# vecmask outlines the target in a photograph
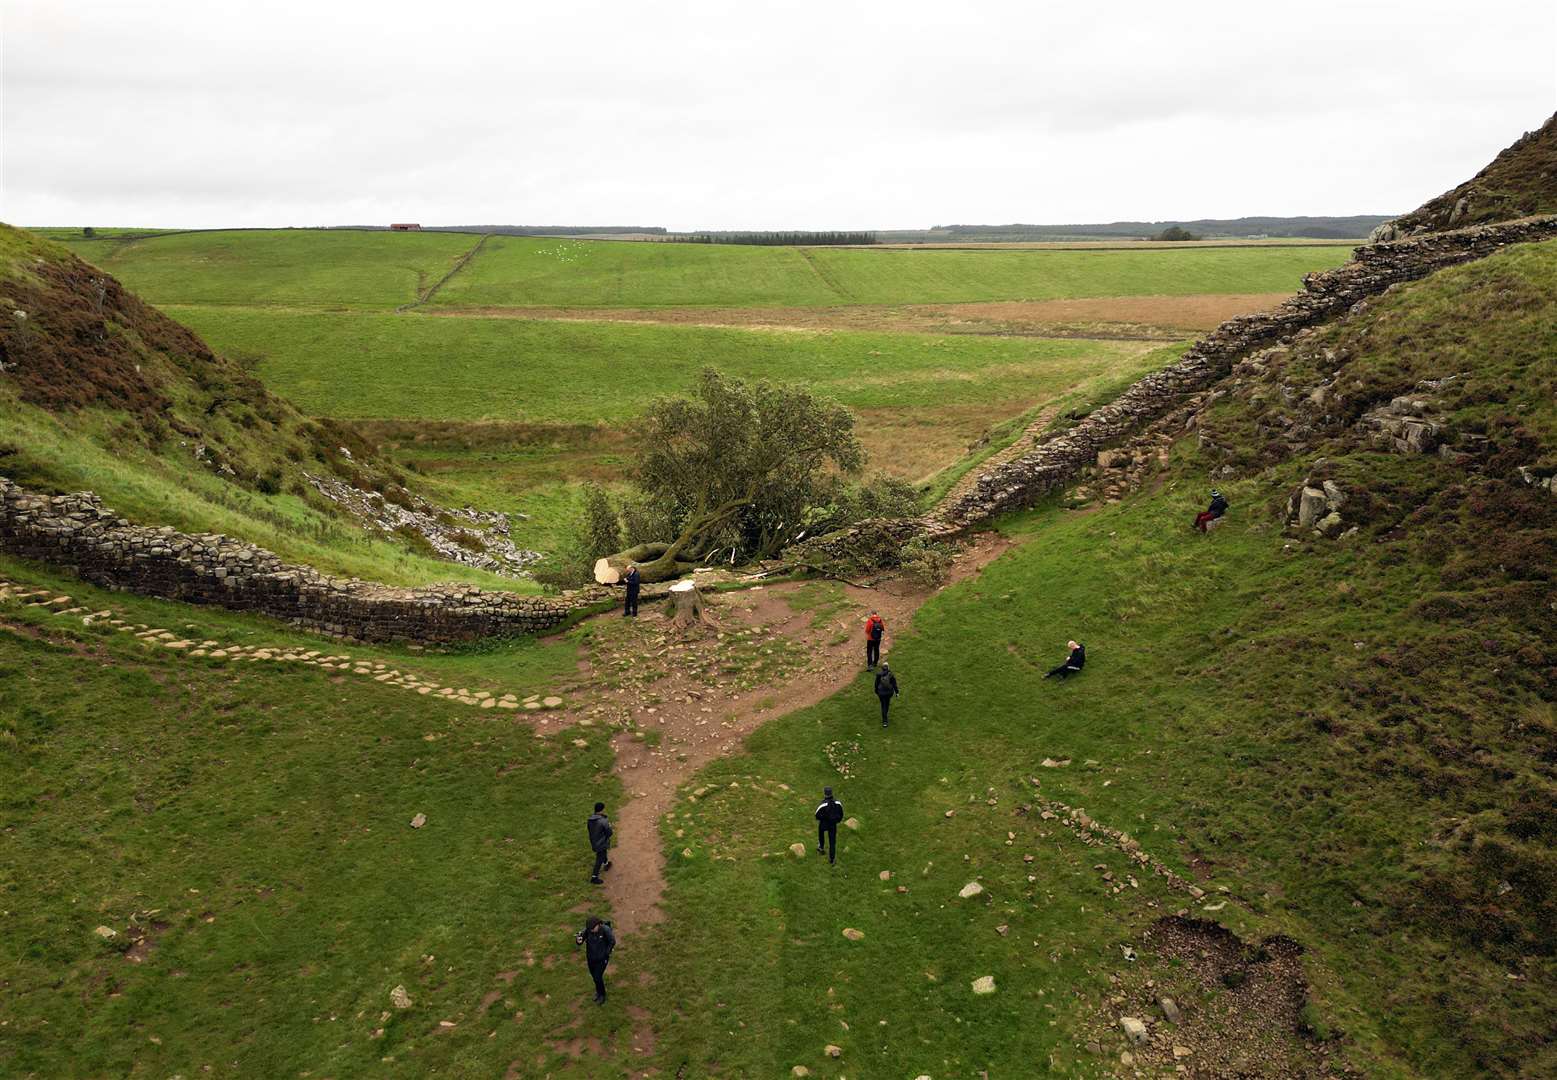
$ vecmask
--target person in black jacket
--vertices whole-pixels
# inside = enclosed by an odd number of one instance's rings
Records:
[[[616,943],[611,924],[592,915],[586,922],[585,928],[575,936],[576,947],[582,945],[585,949],[587,967],[595,985],[595,1002],[603,1005],[607,997],[603,976]]]
[[[895,676],[890,670],[889,663],[883,662],[875,678],[875,692],[880,702],[883,729],[888,726],[888,712],[892,698],[898,695],[899,689]]]
[[[1073,640],[1068,642],[1069,654],[1065,662],[1046,673],[1044,679],[1057,675],[1063,680],[1083,669],[1085,662],[1085,650],[1084,646]]]
[[[591,884],[603,884],[600,874],[602,870],[611,868],[609,856],[610,841],[614,831],[606,814],[604,803],[598,802],[594,805],[594,812],[587,820],[588,837],[595,859],[590,881]]]
[[[818,854],[828,853],[830,864],[835,864],[837,827],[843,818],[844,814],[841,802],[835,799],[831,788],[827,786],[824,790],[824,798],[817,808],[814,815],[818,823]]]
[[[623,615],[627,617],[632,617],[638,615],[639,598],[641,583],[641,577],[638,567],[635,563],[630,565],[627,572],[623,579],[626,591],[625,603]]]
[[[1206,511],[1199,513],[1195,520],[1195,528],[1203,533],[1208,531],[1210,523],[1224,516],[1229,508],[1229,503],[1219,490],[1213,488],[1210,493],[1211,501]]]

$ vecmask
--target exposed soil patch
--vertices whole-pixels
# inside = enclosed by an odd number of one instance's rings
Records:
[[[549,307],[486,307],[424,310],[424,314],[445,317],[481,317],[743,328],[779,332],[813,332],[843,330],[918,333],[955,333],[1027,336],[1138,337],[1171,340],[1183,331],[1209,329],[1231,317],[1266,309],[1289,297],[1286,293],[1119,297],[888,306],[858,305],[829,308],[660,308],[576,309]]]
[[[1306,1029],[1303,1018],[1308,989],[1302,966],[1302,946],[1288,938],[1275,936],[1256,946],[1245,942],[1227,928],[1206,919],[1173,916],[1157,920],[1143,936],[1139,949],[1141,962],[1116,979],[1107,1014],[1099,1017],[1091,1032],[1093,1049],[1116,1058],[1118,1076],[1157,1075],[1164,1071],[1210,1080],[1253,1077],[1314,1077],[1334,1074],[1327,1046]],[[1139,1020],[1146,1027],[1145,1042],[1129,1039],[1120,1020],[1125,1016]]]

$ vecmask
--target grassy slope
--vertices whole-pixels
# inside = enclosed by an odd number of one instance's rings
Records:
[[[154,303],[269,305],[385,309],[416,300],[419,291],[431,286],[480,238],[465,234],[287,230],[245,230],[237,231],[180,233],[129,240],[73,240],[69,245],[73,251],[110,272]]]
[[[42,490],[92,490],[130,519],[188,530],[225,532],[330,572],[404,584],[460,579],[523,592],[534,585],[411,554],[407,549],[371,536],[307,487],[304,474],[341,474],[385,491],[401,481],[349,431],[309,421],[229,360],[209,353],[203,343],[116,285],[98,302],[92,283],[97,272],[53,245],[12,229],[0,228],[0,299],[5,301],[6,320],[0,326],[8,371],[0,380],[0,472]],[[340,454],[343,443],[355,447],[355,459]]]
[[[717,788],[746,774],[776,777],[807,793],[831,782],[865,827],[849,840],[840,872],[755,857],[808,836],[807,806],[768,806],[743,785],[668,823],[693,838],[694,859],[674,859],[664,953],[677,957],[676,980],[729,1007],[719,1031],[688,1021],[674,1033],[697,1067],[747,1071],[794,1062],[818,1068],[822,1043],[835,1042],[865,1075],[1023,1071],[1032,1060],[1084,1075],[1098,1066],[1075,1046],[1077,1018],[1102,1013],[1117,950],[1160,912],[1103,899],[1087,852],[1041,842],[1012,810],[1027,775],[1041,775],[1045,791],[1139,837],[1149,851],[1241,898],[1250,931],[1288,933],[1307,947],[1319,1016],[1368,1075],[1545,1075],[1553,1066],[1557,876],[1551,806],[1557,794],[1554,623],[1547,603],[1557,551],[1557,500],[1509,476],[1515,459],[1553,469],[1557,243],[1508,253],[1403,290],[1317,343],[1340,350],[1354,395],[1379,401],[1428,377],[1472,371],[1454,423],[1491,433],[1496,449],[1479,475],[1436,460],[1367,452],[1341,434],[1315,448],[1364,505],[1351,504],[1363,535],[1344,543],[1282,538],[1276,509],[1310,466],[1253,438],[1271,419],[1270,397],[1228,400],[1209,429],[1213,439],[1254,451],[1233,458],[1232,523],[1205,540],[1187,529],[1210,470],[1228,460],[1183,443],[1166,489],[1090,515],[1039,513],[1012,525],[1031,542],[927,608],[890,656],[905,689],[890,736],[878,731],[867,685],[762,729],[745,757],[714,766],[697,781]],[[1082,679],[1058,686],[1037,678],[1072,635],[1088,642],[1090,663]],[[827,766],[823,746],[858,741],[849,781]],[[994,900],[969,912],[955,890],[980,873]],[[967,994],[968,979],[992,972],[1006,992],[988,1001]],[[1055,1028],[1018,1021],[1059,1000]],[[1037,768],[1044,756],[1099,764],[1061,770]],[[900,897],[875,877],[885,868],[911,889]],[[843,925],[866,931],[858,946],[838,936]]]
[[[651,307],[656,306],[821,306],[856,303],[888,304],[1135,295],[1263,292],[1295,289],[1304,273],[1337,265],[1349,257],[1349,247],[1202,249],[1175,251],[967,251],[761,248],[610,242],[548,242],[509,238],[491,242],[435,299],[439,306]]]
[[[621,422],[636,414],[650,397],[685,390],[700,369],[710,365],[740,377],[802,381],[852,406],[908,406],[1005,399],[1016,393],[1034,399],[1095,369],[1098,362],[1138,347],[1107,342],[838,332],[798,333],[530,320],[342,314],[281,314],[175,307],[170,312],[226,349],[255,354],[265,382],[312,414],[359,418],[496,419],[533,423]]]
[[[533,1058],[540,1034],[565,1023],[580,973],[571,962],[572,906],[585,895],[584,876],[556,872],[576,864],[587,801],[615,791],[603,742],[577,749],[573,730],[541,744],[509,715],[450,706],[360,678],[261,663],[223,669],[214,662],[150,655],[118,634],[80,629],[55,645],[0,630],[0,819],[8,842],[0,880],[9,926],[0,943],[0,977],[7,989],[0,1071],[10,1076],[197,1076],[203,1066],[244,1075],[467,1074],[473,1060],[495,1075],[513,1057]],[[351,654],[515,690],[546,691],[572,669],[572,649],[530,644],[493,654],[441,657],[352,648]],[[307,639],[273,624],[98,592],[52,577],[83,602],[115,606],[155,625],[182,626],[193,616],[202,633],[275,642]],[[121,956],[135,925],[154,926],[155,946],[139,964]],[[56,635],[64,622],[6,605],[4,615]],[[393,1012],[388,991],[405,985],[416,1008]],[[0,573],[50,580],[52,575],[0,560]],[[493,988],[504,991],[483,1024],[479,1002]],[[110,943],[93,935],[99,924],[119,931]],[[406,826],[419,811],[430,819],[420,832]],[[520,972],[510,986],[495,979],[503,970]],[[554,953],[571,961],[552,970]]]
[[[1089,1017],[1111,1017],[1109,977],[1146,924],[1187,902],[1149,877],[1120,897],[1105,895],[1095,863],[1123,873],[1123,860],[1018,810],[1032,785],[1138,837],[1149,852],[1237,898],[1215,916],[1250,939],[1285,932],[1304,944],[1317,1018],[1368,1076],[1543,1075],[1553,1066],[1552,840],[1554,713],[1549,598],[1557,501],[1507,475],[1551,446],[1556,245],[1515,250],[1400,291],[1315,343],[1339,349],[1353,407],[1450,371],[1474,371],[1453,418],[1495,441],[1483,471],[1361,450],[1339,428],[1296,459],[1247,435],[1270,425],[1277,394],[1234,393],[1207,423],[1213,436],[1251,456],[1226,458],[1183,442],[1164,488],[1088,515],[1043,509],[1005,525],[1027,542],[975,581],[940,595],[890,647],[905,692],[884,735],[864,681],[816,708],[773,722],[695,782],[713,794],[679,802],[663,836],[670,858],[669,923],[618,954],[612,1008],[568,1013],[588,987],[567,952],[577,820],[555,811],[601,789],[602,747],[512,740],[508,726],[369,685],[335,686],[319,672],[247,665],[237,673],[125,654],[122,642],[89,640],[112,664],[0,635],[5,825],[30,854],[4,878],[6,909],[25,914],[0,949],[17,1002],[0,1045],[11,1071],[87,1071],[191,1074],[203,1062],[265,1072],[498,1073],[522,1055],[527,1075],[621,1076],[633,1041],[628,1007],[648,1007],[661,1023],[655,1064],[666,1074],[772,1075],[796,1064],[852,1076],[1099,1074],[1121,1047],[1097,1058],[1078,1046]],[[1361,537],[1344,543],[1282,537],[1276,509],[1319,452],[1359,492]],[[395,660],[538,686],[566,671],[571,654],[498,652]],[[810,839],[813,793],[831,782],[856,818],[835,870],[783,850]],[[129,965],[89,934],[153,907],[170,926],[145,964]],[[1231,523],[1206,539],[1188,530],[1208,473],[1233,465]],[[1038,679],[1072,634],[1088,642],[1091,662],[1082,678],[1060,686]],[[397,981],[419,1001],[379,1042],[367,1038]],[[545,1049],[546,1034],[601,1040],[603,1055],[568,1064]],[[186,618],[191,609],[115,597],[152,622]],[[1194,1008],[1214,994],[1158,975]],[[505,990],[488,1023],[475,1022],[487,988]],[[955,892],[977,876],[988,894],[969,904]],[[998,993],[974,998],[969,980],[989,973]],[[432,821],[415,835],[402,823],[420,808]],[[236,634],[247,619],[201,611]],[[564,963],[520,967],[525,949]],[[845,1051],[836,1067],[820,1056],[827,1042]],[[1301,356],[1280,377],[1303,385]],[[89,607],[109,598],[69,586]]]

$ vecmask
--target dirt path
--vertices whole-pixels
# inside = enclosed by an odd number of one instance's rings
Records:
[[[767,721],[820,702],[854,680],[863,668],[863,620],[874,609],[887,623],[884,658],[930,594],[890,579],[871,589],[817,582],[790,582],[709,596],[713,627],[679,632],[658,605],[644,607],[637,621],[613,613],[589,619],[589,659],[581,662],[581,684],[570,696],[591,723],[614,728],[615,771],[624,785],[626,804],[611,808],[617,842],[604,888],[618,933],[629,935],[660,920],[665,864],[658,825],[677,797],[677,790],[708,762],[737,751],[747,735]],[[977,537],[957,558],[951,580],[965,580],[1012,546],[1005,538],[990,534]]]

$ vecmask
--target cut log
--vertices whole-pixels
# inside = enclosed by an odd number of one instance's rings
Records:
[[[673,604],[673,623],[680,625],[700,624],[706,620],[705,610],[700,591],[695,581],[686,580],[678,582],[670,587],[669,594]]]
[[[610,585],[619,583],[630,563],[636,563],[639,567],[641,583],[648,584],[672,580],[696,568],[697,562],[680,558],[672,545],[660,543],[648,543],[637,545],[622,552],[597,559],[593,570],[597,583]]]

